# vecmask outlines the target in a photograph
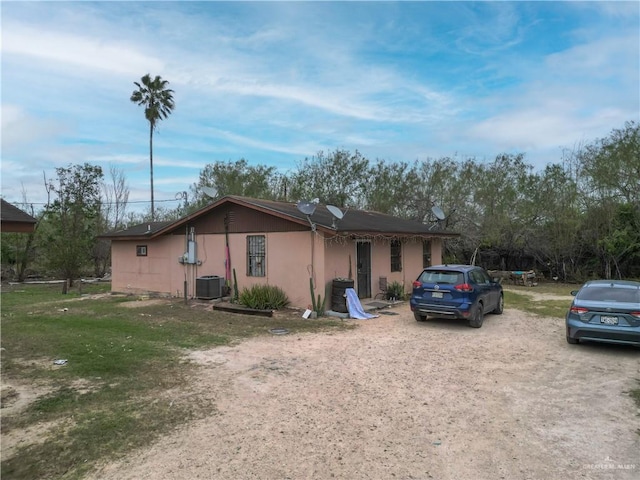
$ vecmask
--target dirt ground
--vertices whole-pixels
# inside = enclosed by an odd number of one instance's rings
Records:
[[[417,323],[405,303],[372,320],[353,320],[361,326],[355,330],[332,334],[277,335],[249,340],[236,346],[193,352],[190,358],[201,366],[191,388],[214,399],[218,410],[209,417],[184,427],[144,450],[133,452],[124,460],[104,466],[90,478],[110,480],[140,479],[449,479],[453,480],[536,479],[640,479],[640,411],[627,393],[640,376],[640,349],[601,345],[568,345],[564,338],[564,320],[536,317],[508,308],[502,316],[488,315],[482,329],[471,329],[463,322],[442,319]]]

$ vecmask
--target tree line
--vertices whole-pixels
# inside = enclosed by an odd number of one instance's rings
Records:
[[[273,166],[250,164],[247,160],[217,161],[204,166],[196,183],[189,187],[189,199],[175,208],[160,208],[140,214],[127,212],[128,190],[124,173],[110,169],[110,179],[106,182],[101,168],[85,164],[56,169],[57,180],[44,182],[51,199],[38,215],[38,227],[34,235],[2,234],[2,265],[14,268],[18,277],[24,277],[29,266],[72,279],[88,269],[100,277],[110,264],[108,243],[96,238],[100,233],[145,221],[177,219],[210,203],[211,188],[217,196],[234,195],[288,201],[317,198],[324,204],[377,211],[430,224],[462,233],[459,239],[446,241],[445,260],[452,263],[475,263],[490,269],[511,270],[535,269],[547,277],[565,281],[583,281],[590,278],[640,278],[640,126],[632,120],[605,137],[564,152],[560,161],[537,171],[527,162],[524,154],[501,154],[491,160],[444,158],[410,162],[394,162],[381,159],[370,160],[360,153],[340,149],[330,152],[322,152],[301,161],[291,171],[283,173]],[[447,218],[439,221],[433,215],[432,206],[440,206]]]
[[[424,222],[434,222],[432,206],[439,206],[447,216],[439,226],[462,233],[460,239],[446,242],[445,258],[447,262],[476,263],[491,269],[510,270],[536,269],[547,277],[565,281],[580,281],[590,278],[640,278],[640,128],[636,122],[627,122],[622,128],[614,130],[606,137],[564,152],[560,161],[537,171],[526,160],[524,154],[502,154],[491,160],[441,158],[410,163],[368,159],[356,151],[337,150],[304,159],[291,173],[281,174],[275,167],[253,166],[244,160],[209,164],[201,171],[198,182],[191,187],[193,202],[190,211],[209,202],[202,187],[213,187],[219,195],[236,194],[268,199],[291,201],[319,198],[321,203],[376,211]]]

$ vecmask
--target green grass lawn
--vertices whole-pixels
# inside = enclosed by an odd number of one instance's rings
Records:
[[[513,308],[535,314],[539,316],[546,317],[564,318],[565,315],[570,306],[572,300],[571,291],[579,289],[579,285],[574,285],[550,283],[542,283],[532,287],[508,285],[504,285],[505,308]],[[534,296],[539,294],[550,296],[542,301]],[[554,297],[564,297],[567,299],[557,299]]]
[[[97,299],[91,294],[108,292],[108,284],[82,285],[82,291],[61,295],[59,285],[21,285],[3,289],[1,301],[3,404],[15,399],[16,391],[5,387],[16,383],[46,392],[17,415],[2,415],[2,434],[38,425],[46,439],[25,444],[8,459],[3,453],[1,472],[3,479],[79,479],[99,461],[116,458],[132,449],[149,443],[159,436],[188,421],[215,413],[215,406],[205,398],[177,401],[165,393],[186,384],[195,367],[184,360],[186,350],[208,348],[228,344],[239,339],[266,334],[275,326],[284,327],[293,332],[351,329],[351,324],[329,319],[306,320],[293,316],[283,319],[223,313],[187,305],[180,299],[160,304],[127,308],[127,303],[138,301],[133,297],[103,296]],[[55,367],[52,362],[57,359],[67,360],[67,365]]]
[[[534,299],[530,296],[523,293],[516,293],[510,290],[504,290],[505,304],[505,308],[513,308],[535,314],[542,317],[549,317],[564,318],[565,315],[571,303],[570,299],[566,301],[560,300],[546,300],[542,301]]]

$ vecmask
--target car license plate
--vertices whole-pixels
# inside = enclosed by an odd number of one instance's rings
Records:
[[[601,316],[600,320],[602,324],[609,325],[617,325],[618,323],[618,317],[614,316]]]
[[[435,298],[443,298],[443,293],[441,292],[432,292],[432,297]]]

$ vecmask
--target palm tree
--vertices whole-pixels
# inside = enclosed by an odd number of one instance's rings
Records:
[[[155,221],[154,206],[153,165],[153,133],[156,126],[159,121],[168,117],[172,112],[175,106],[173,98],[173,90],[167,88],[169,82],[157,76],[152,80],[150,74],[146,74],[141,78],[141,82],[134,82],[137,88],[130,97],[130,101],[145,107],[145,116],[150,125],[150,176],[151,198],[151,220]]]

